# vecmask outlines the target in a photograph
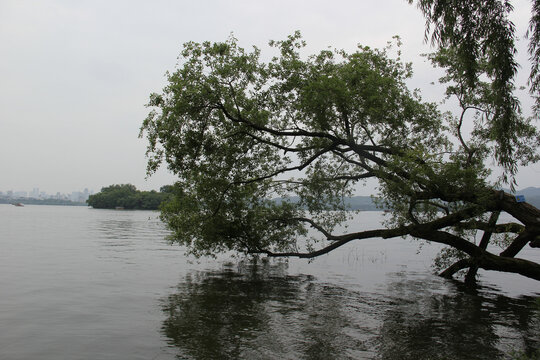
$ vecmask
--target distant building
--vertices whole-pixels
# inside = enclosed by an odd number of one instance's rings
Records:
[[[17,191],[13,193],[13,196],[16,198],[26,198],[28,197],[28,193],[25,191]]]
[[[88,199],[94,192],[86,188],[82,191],[74,191],[69,194],[62,193],[58,192],[54,195],[48,194],[44,191],[40,191],[39,187],[34,187],[30,192],[24,191],[17,191],[9,190],[5,192],[0,191],[0,197],[6,199],[29,198],[41,200],[51,199],[64,200],[69,200],[80,203],[85,203]]]
[[[64,196],[59,192],[58,191],[54,197],[55,199],[62,200]]]
[[[35,199],[39,199],[40,195],[39,188],[33,188],[32,192],[30,193],[30,197]]]
[[[84,203],[89,197],[90,193],[87,188],[83,192],[77,191],[72,192],[70,196],[69,197],[70,200],[74,202]]]

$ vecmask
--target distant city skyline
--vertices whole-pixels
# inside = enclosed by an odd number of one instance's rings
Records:
[[[25,197],[31,197],[38,198],[41,194],[54,195],[59,193],[62,194],[69,194],[73,192],[87,192],[91,194],[99,192],[104,187],[116,184],[132,184],[139,190],[149,191],[152,190],[158,191],[164,185],[169,185],[173,183],[165,184],[158,187],[152,188],[143,187],[141,188],[130,182],[115,183],[107,184],[95,189],[87,186],[81,187],[74,190],[70,190],[49,191],[38,186],[30,189],[21,187],[5,188],[0,188],[0,195],[4,195],[10,192],[22,194],[23,192],[25,195]]]
[[[69,200],[75,202],[85,202],[90,195],[94,194],[94,191],[87,188],[85,188],[82,190],[77,190],[69,192],[57,192],[54,194],[43,191],[36,187],[30,191],[22,190],[0,190],[0,197],[13,198],[19,198],[42,199],[54,199]]]

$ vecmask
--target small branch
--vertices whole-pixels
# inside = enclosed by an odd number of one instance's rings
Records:
[[[365,132],[373,146],[376,146],[376,144],[368,129],[362,124],[360,124],[360,126]]]
[[[346,162],[360,167],[364,169],[365,169],[365,164],[362,163],[349,158],[344,155],[343,152],[336,149],[337,150],[332,151],[333,154],[339,157],[345,161]]]
[[[218,109],[222,111],[226,118],[236,123],[241,123],[246,125],[256,130],[262,131],[277,136],[284,136],[288,137],[301,136],[319,138],[325,138],[337,143],[341,141],[328,133],[322,132],[313,132],[300,129],[295,131],[286,131],[278,130],[264,126],[256,124],[245,119],[241,117],[240,113],[238,112],[239,117],[237,118],[233,116],[226,108],[222,103],[216,105]]]
[[[362,174],[356,175],[345,175],[337,176],[329,178],[324,178],[320,180],[327,182],[332,182],[336,180],[358,180],[370,178],[375,177],[375,174],[374,174],[370,172],[367,172]]]
[[[413,196],[412,198],[411,196],[411,201],[410,201],[408,209],[408,213],[409,217],[414,224],[419,224],[419,222],[416,218],[413,211],[415,207],[416,203],[416,201]]]
[[[311,219],[302,217],[295,217],[297,218],[292,218],[289,220],[294,221],[306,222],[308,223],[315,229],[322,233],[328,240],[335,240],[340,238],[334,235],[333,235],[325,229],[320,225],[315,222]]]
[[[316,146],[306,147],[291,147],[282,145],[263,138],[255,135],[248,132],[242,131],[229,135],[231,136],[238,135],[245,135],[261,143],[263,143],[287,152],[303,152],[313,150],[314,150],[320,147]]]
[[[248,184],[272,178],[280,174],[292,171],[297,170],[301,171],[308,166],[319,157],[325,153],[331,151],[335,144],[331,144],[310,157],[310,158],[303,163],[299,165],[294,167],[284,168],[277,170],[272,173],[259,177],[248,180],[240,181],[236,181],[231,184],[237,185],[244,184]]]
[[[448,207],[441,204],[437,203],[433,201],[423,201],[423,203],[430,205],[431,205],[438,208],[442,210],[447,214],[445,215],[450,215],[450,211]]]
[[[343,112],[343,121],[345,125],[345,131],[347,139],[352,139],[353,137],[351,132],[351,128],[348,116],[346,112]]]
[[[470,149],[465,142],[462,136],[461,132],[461,128],[463,124],[464,116],[466,112],[469,107],[464,107],[461,114],[459,122],[457,127],[457,131],[458,137],[461,143],[465,150],[469,155],[469,157],[471,156],[471,152]]]

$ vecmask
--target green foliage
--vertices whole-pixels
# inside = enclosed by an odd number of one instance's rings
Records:
[[[538,147],[540,143],[533,127],[520,116],[520,102],[514,93],[515,87],[514,83],[519,65],[516,61],[517,50],[515,46],[518,37],[515,26],[510,19],[513,7],[510,1],[492,0],[472,0],[464,2],[460,0],[417,0],[418,6],[426,18],[426,40],[431,37],[431,43],[439,47],[439,55],[432,58],[440,66],[445,67],[448,71],[445,81],[451,80],[456,83],[448,88],[450,92],[465,94],[463,99],[466,105],[476,107],[473,100],[481,98],[479,106],[483,107],[482,112],[490,114],[475,124],[475,131],[482,134],[482,139],[495,143],[491,148],[497,162],[505,170],[502,180],[513,182],[517,169],[518,161],[528,158],[528,146]],[[540,30],[540,2],[534,1],[528,34],[530,38],[529,52],[532,65],[529,82],[531,94],[537,99],[535,118],[538,118],[540,81],[540,49],[538,45]],[[523,147],[521,142],[530,142]]]
[[[485,223],[492,212],[504,209],[524,222],[526,230],[537,231],[537,218],[512,198],[496,191],[487,179],[490,172],[486,165],[492,154],[495,158],[503,140],[519,147],[512,154],[512,164],[538,161],[536,130],[521,117],[517,108],[512,114],[515,128],[502,140],[491,130],[483,131],[483,123],[493,123],[492,112],[497,113],[493,86],[468,80],[468,65],[454,50],[442,51],[431,56],[432,62],[449,69],[442,81],[448,84],[448,95],[460,98],[463,111],[458,118],[440,112],[434,104],[423,102],[418,93],[407,88],[406,81],[412,74],[410,65],[397,58],[391,58],[392,46],[380,50],[359,46],[354,53],[324,50],[307,58],[300,55],[305,44],[298,32],[283,41],[270,41],[270,47],[279,54],[267,62],[261,61],[259,48],[246,52],[233,37],[222,43],[188,43],[184,45],[178,70],[168,75],[168,84],[161,94],[152,94],[148,105],[151,109],[141,128],[140,136],[148,138],[148,174],[153,173],[163,162],[178,178],[177,184],[165,190],[173,196],[162,208],[161,217],[172,231],[171,240],[184,245],[195,255],[210,255],[229,250],[278,256],[319,256],[352,240],[370,237],[412,236],[449,245],[452,250],[442,255],[438,262],[448,264],[457,255],[487,261],[490,268],[505,266],[504,271],[515,271],[540,279],[540,266],[495,260],[474,242],[477,230],[491,231]],[[387,228],[357,233],[334,234],[335,228],[349,217],[346,198],[352,195],[356,186],[370,177],[379,180],[379,204],[393,212]],[[478,112],[478,124],[468,138],[462,135],[463,114],[471,106]]]
[[[88,205],[94,208],[107,209],[114,209],[120,207],[126,209],[153,210],[157,210],[162,202],[168,199],[168,194],[164,192],[148,191],[138,191],[135,186],[128,184],[123,184],[119,185],[112,185],[101,189],[101,192],[91,195],[87,201]]]
[[[497,96],[493,89],[493,82],[488,79],[487,81],[477,80],[471,85],[468,81],[468,74],[464,64],[460,60],[455,48],[443,48],[427,56],[435,66],[446,69],[446,74],[439,81],[446,86],[446,92],[447,98],[455,98],[458,102],[461,109],[459,116],[450,121],[452,133],[459,139],[462,150],[459,155],[462,163],[469,167],[482,164],[487,155],[491,156],[496,159],[513,175],[517,170],[517,166],[524,166],[539,161],[539,156],[537,150],[540,144],[540,138],[536,128],[532,123],[532,119],[523,117],[519,106],[515,107],[509,116],[507,127],[502,140],[497,117],[501,115],[497,107]],[[489,65],[486,56],[479,56],[476,65],[478,72],[486,72]],[[462,133],[463,123],[469,119],[473,120],[473,128],[466,142]],[[503,164],[501,159],[506,156],[510,156],[507,163]],[[501,142],[505,142],[511,150],[501,147]],[[510,90],[515,91],[514,85],[509,85]],[[504,151],[509,154],[503,155]]]
[[[297,237],[306,232],[307,221],[301,220],[307,210],[315,222],[329,231],[346,218],[344,197],[351,194],[355,183],[365,178],[378,176],[392,182],[394,170],[385,169],[392,161],[404,161],[413,166],[417,158],[428,150],[442,153],[450,145],[443,133],[443,117],[433,104],[423,103],[417,94],[408,90],[405,82],[411,75],[410,65],[388,56],[391,47],[380,51],[361,46],[352,55],[342,51],[327,51],[302,59],[298,50],[305,46],[297,32],[284,41],[270,42],[281,53],[268,63],[260,62],[258,48],[248,54],[232,37],[225,43],[185,43],[181,68],[168,76],[169,84],[161,94],[151,94],[149,106],[153,108],[140,131],[148,137],[149,174],[164,160],[179,179],[175,200],[163,207],[163,218],[174,232],[175,240],[187,245],[196,252],[209,253],[229,249],[251,251],[265,249],[294,251],[298,249]],[[299,203],[271,203],[266,200],[278,196],[299,196]],[[442,161],[441,156],[434,156],[430,164]],[[369,151],[380,152],[379,158]],[[354,159],[359,151],[362,158]],[[424,165],[419,171],[430,169]]]

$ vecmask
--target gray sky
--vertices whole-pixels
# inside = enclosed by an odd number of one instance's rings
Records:
[[[394,35],[400,35],[404,43],[404,59],[414,62],[415,76],[410,85],[422,89],[426,99],[434,101],[440,99],[441,89],[429,85],[438,74],[417,55],[430,49],[423,42],[424,22],[419,11],[404,0],[264,1],[196,1],[34,0],[0,0],[0,190],[30,191],[34,186],[50,193],[72,191],[87,188],[99,191],[101,187],[116,183],[131,183],[144,190],[156,189],[175,180],[164,169],[145,181],[145,140],[138,138],[139,127],[148,112],[144,106],[150,93],[160,91],[165,84],[164,71],[173,70],[183,43],[189,41],[224,41],[232,31],[243,46],[258,45],[264,52],[269,39],[279,40],[299,29],[308,43],[309,52],[314,52],[329,46],[353,50],[357,43],[381,48]],[[524,34],[530,12],[530,2],[516,1],[515,21],[520,34]],[[523,170],[519,178],[519,188],[539,185],[540,165]],[[528,69],[525,53],[520,58],[524,71]],[[524,105],[529,106],[531,100],[523,98]],[[519,80],[524,84],[526,76]]]

